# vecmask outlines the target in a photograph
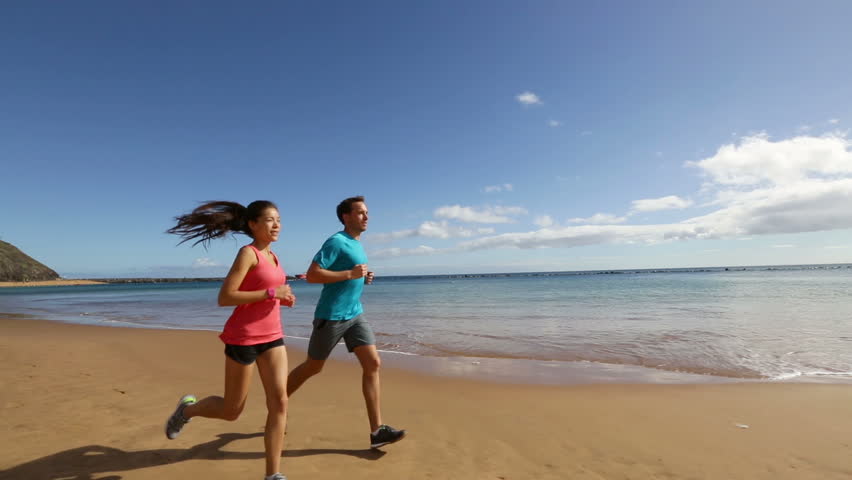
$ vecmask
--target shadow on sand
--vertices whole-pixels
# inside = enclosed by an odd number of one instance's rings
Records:
[[[127,451],[99,445],[93,445],[75,448],[53,454],[4,470],[0,470],[0,480],[120,480],[122,476],[114,475],[99,477],[95,476],[107,472],[121,472],[175,463],[188,460],[239,460],[264,459],[264,452],[229,452],[221,449],[232,441],[262,437],[263,432],[250,434],[228,433],[218,435],[218,439],[197,445],[188,449],[168,449],[133,451]],[[357,450],[335,449],[303,449],[299,450],[285,450],[283,457],[295,457],[336,454],[353,456],[367,460],[379,460],[386,452],[371,449]]]

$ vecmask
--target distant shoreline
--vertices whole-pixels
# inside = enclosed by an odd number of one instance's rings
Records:
[[[104,281],[100,281],[79,279],[58,279],[56,280],[23,282],[0,282],[0,288],[13,287],[35,287],[58,286],[94,285],[108,283]]]
[[[116,284],[158,283],[178,283],[201,282],[221,282],[223,278],[106,278],[104,279],[62,279],[42,281],[20,282],[0,282],[0,288],[9,287],[39,287],[62,286],[76,286],[93,285]]]
[[[138,278],[109,278],[87,279],[61,279],[42,281],[18,282],[0,282],[0,288],[15,287],[35,287],[68,286],[101,285],[108,284],[142,284],[177,283],[212,282],[221,282],[225,279],[223,277],[187,278],[173,278],[169,277],[161,278],[153,278],[142,277]],[[288,277],[288,281],[294,281],[299,279],[296,277]]]
[[[562,271],[517,272],[493,273],[422,274],[402,275],[381,275],[383,279],[466,279],[475,278],[532,277],[638,274],[716,273],[744,271],[812,270],[852,269],[852,263],[838,263],[834,264],[763,265],[716,267],[686,267],[639,269],[617,269]],[[208,282],[222,282],[224,277],[139,277],[133,278],[62,279],[43,281],[21,282],[0,282],[0,288],[9,287],[70,286],[81,285],[120,284],[144,284]],[[297,276],[288,276],[287,281],[305,280]]]

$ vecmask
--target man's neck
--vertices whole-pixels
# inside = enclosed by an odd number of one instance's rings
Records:
[[[358,231],[354,231],[348,228],[344,228],[344,232],[354,239],[360,241],[360,236],[362,232]]]

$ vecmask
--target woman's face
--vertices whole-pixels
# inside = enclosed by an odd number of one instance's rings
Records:
[[[272,242],[277,241],[280,233],[281,225],[281,220],[280,215],[277,209],[271,207],[264,210],[256,220],[249,220],[249,227],[252,232],[254,239],[267,242]]]

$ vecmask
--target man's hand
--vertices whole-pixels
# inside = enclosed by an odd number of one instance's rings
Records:
[[[350,279],[356,279],[365,277],[368,273],[368,266],[365,264],[354,265],[356,266],[350,271]]]
[[[370,271],[368,271],[365,278],[365,283],[369,285],[370,284],[373,282],[374,276],[374,272]]]

